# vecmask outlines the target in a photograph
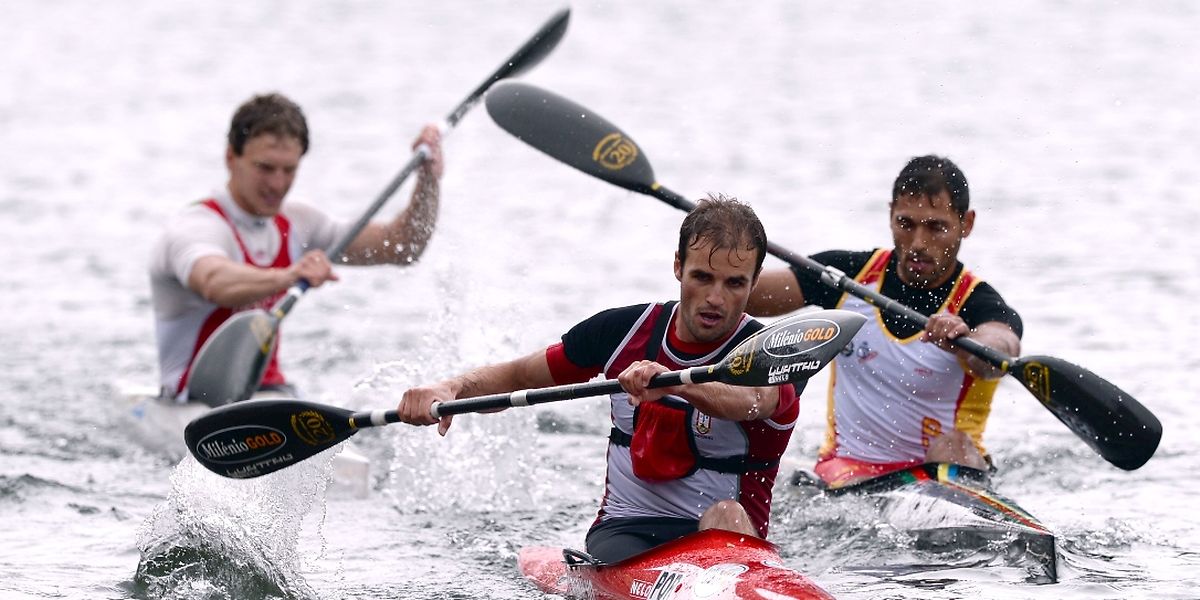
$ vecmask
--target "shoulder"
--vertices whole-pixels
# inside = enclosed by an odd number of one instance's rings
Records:
[[[968,326],[974,328],[984,323],[991,322],[999,322],[1007,324],[1019,337],[1023,335],[1023,322],[1018,312],[1006,302],[1000,293],[991,285],[985,281],[981,281],[974,288],[963,304],[959,313]]]
[[[604,330],[617,330],[628,331],[636,324],[647,316],[653,304],[648,303],[605,309],[577,323],[568,333],[580,331],[593,333]]]

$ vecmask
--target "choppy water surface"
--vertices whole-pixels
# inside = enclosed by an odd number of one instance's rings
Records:
[[[0,247],[9,265],[0,292],[0,512],[7,538],[0,550],[0,596],[59,598],[538,598],[515,571],[516,550],[530,544],[579,545],[600,493],[606,413],[602,399],[460,419],[448,438],[400,425],[361,434],[356,443],[373,461],[372,493],[364,500],[327,493],[327,456],[253,483],[222,480],[169,452],[148,449],[117,409],[122,390],[156,381],[145,261],[156,228],[174,211],[224,182],[223,134],[233,107],[256,91],[282,90],[306,107],[315,142],[292,195],[353,219],[408,158],[408,144],[422,123],[441,117],[560,5],[552,2],[98,3],[3,2],[0,68]],[[780,486],[773,536],[788,562],[841,597],[1184,598],[1196,595],[1200,532],[1193,510],[1198,449],[1191,375],[1200,365],[1192,346],[1200,331],[1189,304],[1199,294],[1200,76],[1200,9],[1188,2],[1020,2],[992,5],[775,2],[581,2],[561,47],[525,79],[586,104],[624,128],[647,152],[662,183],[688,196],[725,191],[753,203],[776,241],[798,252],[887,244],[885,205],[892,178],[909,156],[932,152],[951,155],[969,175],[979,217],[963,258],[1023,312],[1026,353],[1055,355],[1088,367],[1144,401],[1167,429],[1157,456],[1139,472],[1120,472],[1095,456],[1013,381],[1002,384],[986,440],[1001,466],[998,488],[1060,533],[1060,584],[1038,586],[1003,568],[904,569],[928,559],[853,503],[835,503]],[[425,259],[414,269],[344,270],[342,283],[310,293],[288,319],[282,361],[313,399],[354,408],[391,407],[407,386],[541,347],[579,319],[604,307],[675,296],[669,261],[681,213],[587,178],[523,146],[494,126],[480,108],[448,138],[442,221]],[[789,463],[809,465],[822,434],[823,378],[811,385]]]

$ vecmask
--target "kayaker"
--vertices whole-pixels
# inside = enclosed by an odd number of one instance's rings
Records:
[[[823,284],[812,273],[798,268],[764,271],[750,299],[748,312],[760,316],[782,315],[808,305],[845,308],[865,314],[870,319],[832,365],[827,435],[814,471],[828,485],[839,486],[925,462],[949,462],[987,471],[992,463],[981,441],[1001,372],[976,357],[956,348],[949,342],[963,335],[1012,356],[1019,355],[1022,320],[993,287],[964,268],[958,257],[962,241],[972,233],[977,213],[969,205],[969,188],[963,172],[949,159],[933,155],[911,158],[894,182],[889,216],[894,248],[859,251],[834,250],[811,255],[815,261],[837,269],[930,318],[924,331],[903,319],[887,315],[865,301]]]
[[[225,160],[229,175],[227,184],[200,201],[186,207],[169,221],[153,248],[149,269],[156,330],[162,396],[185,401],[189,370],[206,338],[235,312],[271,306],[290,287],[303,277],[315,288],[337,278],[326,252],[353,224],[336,222],[319,209],[286,198],[309,146],[309,130],[301,108],[283,95],[273,93],[252,97],[236,110],[229,128]],[[368,224],[346,249],[343,262],[350,265],[411,264],[421,256],[435,226],[443,165],[438,128],[429,124],[412,145],[426,144],[432,153],[419,170],[417,184],[407,207],[390,222]],[[264,388],[288,386],[277,363],[277,347],[261,380]]]
[[[573,326],[559,342],[509,362],[488,365],[439,383],[406,391],[398,408],[402,422],[431,426],[430,405],[435,401],[587,381],[598,374],[619,379],[626,392],[611,396],[612,427],[609,438],[605,490],[597,517],[586,538],[587,551],[603,561],[613,562],[700,529],[722,528],[761,538],[767,534],[773,484],[798,414],[796,391],[792,386],[752,388],[710,383],[647,390],[649,378],[660,372],[713,363],[763,326],[743,312],[765,257],[766,235],[752,208],[733,199],[721,196],[705,198],[682,222],[673,271],[680,284],[680,301],[637,305],[603,311]],[[452,421],[447,416],[438,425],[444,436]]]

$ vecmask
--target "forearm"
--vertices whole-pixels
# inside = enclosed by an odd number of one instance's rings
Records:
[[[435,228],[440,200],[440,185],[438,179],[422,169],[419,173],[418,181],[408,204],[392,221],[386,224],[371,223],[360,233],[345,251],[345,259],[351,265],[399,264],[404,265],[414,262],[422,255]]]
[[[255,303],[285,290],[295,283],[294,277],[286,269],[262,268],[228,261],[224,264],[205,269],[198,273],[194,270],[190,287],[208,301],[223,307],[235,308]]]
[[[756,316],[778,316],[792,312],[804,306],[805,301],[795,276],[788,268],[768,271],[764,270],[759,276],[745,310],[748,314]]]
[[[553,382],[544,351],[539,351],[512,361],[481,367],[453,378],[446,382],[457,398],[463,398],[551,386]]]
[[[999,351],[1009,356],[1018,356],[1020,352],[1020,340],[1012,330],[1005,324],[992,322],[982,324],[970,333],[968,337],[979,343]],[[986,379],[993,379],[1001,377],[1004,373],[987,361],[960,349],[958,353],[964,360],[970,373],[975,376]]]
[[[777,387],[751,387],[733,386],[716,382],[686,386],[680,395],[699,410],[708,416],[735,421],[747,421],[767,418],[775,412],[779,399]]]

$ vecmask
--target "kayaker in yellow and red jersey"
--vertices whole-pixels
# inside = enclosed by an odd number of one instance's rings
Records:
[[[235,312],[269,307],[303,277],[313,288],[337,279],[325,251],[351,230],[352,222],[338,223],[313,206],[285,200],[310,142],[306,118],[298,105],[278,93],[252,97],[237,109],[230,125],[225,156],[229,177],[227,185],[181,211],[169,222],[154,247],[150,263],[151,294],[155,317],[162,395],[185,402],[190,368],[205,340]],[[369,223],[344,251],[344,264],[411,264],[422,254],[436,222],[442,161],[438,127],[428,125],[413,145],[426,144],[432,152],[419,171],[417,184],[408,206],[389,223]],[[278,346],[270,358],[260,388],[281,387],[287,383],[276,361]]]
[[[764,327],[743,312],[765,256],[766,234],[751,208],[733,199],[713,197],[703,200],[683,221],[673,271],[681,286],[679,302],[651,303],[605,310],[575,325],[555,344],[513,361],[487,366],[433,385],[407,390],[397,410],[403,422],[431,425],[430,406],[436,401],[587,381],[598,374],[619,379],[625,392],[612,395],[606,483],[597,518],[586,537],[588,553],[611,563],[699,529],[722,528],[761,538],[767,535],[773,484],[799,412],[796,391],[791,385],[753,388],[710,383],[648,389],[647,384],[656,373],[717,362],[740,342]],[[443,436],[451,424],[451,417],[442,418],[439,429]]]
[[[828,402],[827,433],[814,471],[828,486],[841,486],[925,462],[950,462],[987,471],[992,465],[982,439],[1000,372],[980,359],[956,348],[949,342],[964,335],[1012,356],[1020,355],[1021,319],[994,288],[965,269],[958,256],[962,241],[972,232],[976,216],[969,204],[969,188],[963,172],[950,160],[935,155],[911,158],[894,182],[889,215],[894,248],[860,252],[832,251],[815,254],[812,259],[851,275],[855,280],[929,317],[925,330],[880,311],[867,302],[821,283],[816,275],[800,268],[764,271],[751,297],[748,312],[763,316],[782,315],[807,305],[844,308],[866,315],[869,320],[833,364]]]

